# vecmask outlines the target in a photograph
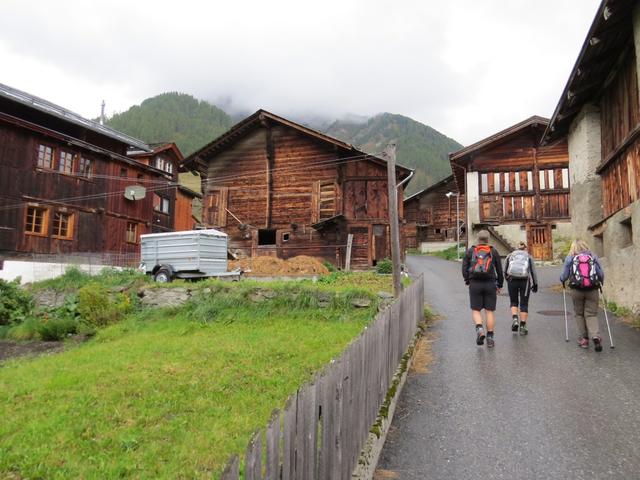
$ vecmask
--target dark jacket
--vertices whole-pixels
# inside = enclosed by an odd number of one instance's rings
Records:
[[[535,268],[535,263],[530,254],[529,257],[529,272],[531,280],[531,285],[537,287],[538,283],[537,278],[537,274]],[[506,257],[504,269],[505,275],[508,282],[512,280],[507,273],[509,265],[511,258],[511,254]],[[516,251],[512,252],[513,253]]]
[[[574,256],[572,255],[568,255],[565,260],[563,268],[563,271],[560,276],[560,280],[563,284],[571,277],[572,271],[572,267]],[[604,272],[597,256],[590,251],[582,252],[590,255],[593,257],[597,276],[601,286],[604,282]]]
[[[491,251],[492,261],[491,260],[492,267],[487,279],[482,281],[492,280],[495,281],[497,288],[503,288],[504,278],[502,267],[501,258],[495,247],[491,247]],[[470,269],[474,246],[470,247],[463,258],[462,267],[462,274],[466,284],[474,280],[471,276],[469,270]]]

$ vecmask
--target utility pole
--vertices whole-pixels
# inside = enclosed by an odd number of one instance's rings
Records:
[[[102,100],[101,107],[100,124],[103,125],[104,125],[105,121],[105,107],[106,105],[104,100]]]
[[[393,277],[394,295],[398,298],[402,289],[400,265],[401,264],[400,243],[398,209],[398,197],[396,183],[396,143],[390,142],[383,151],[383,156],[387,162],[388,184],[389,221],[391,232],[391,245],[393,269]]]

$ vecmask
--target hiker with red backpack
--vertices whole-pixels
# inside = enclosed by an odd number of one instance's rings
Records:
[[[563,287],[568,280],[574,307],[574,314],[580,335],[578,343],[583,348],[589,348],[589,339],[593,340],[595,351],[602,352],[602,338],[600,334],[597,315],[599,303],[598,291],[604,281],[604,272],[596,255],[591,252],[587,243],[582,240],[575,240],[571,245],[569,254],[565,259],[563,271],[560,277]]]
[[[462,263],[462,273],[465,283],[469,287],[470,305],[472,312],[472,316],[476,329],[476,345],[483,345],[486,337],[487,347],[491,348],[495,347],[494,334],[494,313],[497,302],[497,294],[503,286],[504,279],[500,255],[495,248],[489,245],[489,231],[481,230],[477,237],[478,243],[467,250]],[[486,312],[486,336],[484,329],[481,310]]]
[[[524,242],[520,242],[517,249],[507,256],[505,264],[505,271],[510,301],[511,312],[513,321],[511,329],[514,333],[519,331],[520,335],[528,335],[528,330],[527,325],[529,296],[531,292],[537,292],[538,288],[537,277],[533,259],[527,251],[527,246]]]

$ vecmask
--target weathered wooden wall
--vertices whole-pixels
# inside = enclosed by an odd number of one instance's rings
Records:
[[[354,340],[340,357],[330,364],[311,382],[300,388],[288,401],[283,411],[275,410],[265,430],[257,431],[244,453],[243,480],[347,480],[351,478],[362,450],[403,357],[416,333],[418,324],[423,317],[424,295],[424,280],[420,277],[402,293],[399,300],[378,315],[374,321]],[[238,480],[241,460],[236,456],[229,461],[221,480]]]
[[[109,153],[91,146],[84,147],[47,128],[25,122],[2,112],[0,116],[0,167],[3,173],[0,177],[0,250],[11,252],[59,253],[112,251],[117,252],[134,252],[138,250],[138,244],[126,242],[127,223],[132,222],[137,225],[138,234],[173,229],[173,216],[153,213],[153,196],[150,191],[144,200],[133,201],[124,199],[123,193],[125,186],[139,184],[152,189],[172,180],[132,161],[118,160]],[[38,149],[41,144],[51,147],[55,152],[66,151],[74,155],[74,171],[68,174],[54,169],[42,168],[37,165]],[[41,234],[29,234],[25,232],[26,212],[29,206],[46,208],[49,219],[46,231]],[[53,215],[57,211],[73,215],[73,236],[68,239],[53,238],[51,227]],[[77,174],[80,155],[92,161],[92,173],[88,179]],[[171,199],[171,213],[174,207],[175,186],[160,192]],[[82,138],[98,142],[102,137],[86,134]],[[102,139],[102,144],[115,147],[111,141]],[[37,116],[29,114],[29,118],[37,122]]]
[[[445,193],[458,191],[452,176],[450,181],[435,186],[427,191],[404,202],[405,214],[405,223],[403,230],[405,237],[405,244],[407,248],[417,248],[421,242],[433,242],[452,241],[456,239],[456,196],[447,197]],[[464,224],[465,216],[465,195],[461,195],[458,201],[459,221]]]
[[[605,218],[636,201],[640,198],[640,100],[638,89],[635,50],[631,49],[613,81],[603,93],[600,103],[602,121],[601,126],[602,154],[603,161],[601,169],[603,196],[603,214]]]
[[[357,237],[351,259],[355,267],[366,267],[390,255],[388,235],[386,167],[366,160],[349,159],[333,145],[306,135],[289,126],[267,123],[253,129],[243,137],[210,158],[203,183],[203,220],[207,225],[224,230],[230,237],[230,248],[241,255],[276,255],[283,258],[304,254],[323,258],[342,266],[344,261],[347,234],[352,232]],[[259,230],[275,230],[275,244],[261,244]],[[313,225],[337,216],[342,216],[321,228],[312,228]]]

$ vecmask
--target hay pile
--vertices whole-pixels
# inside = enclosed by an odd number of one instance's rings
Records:
[[[248,275],[255,276],[275,276],[284,275],[288,276],[295,275],[327,275],[329,272],[320,259],[313,257],[301,255],[285,260],[269,256],[262,256],[251,258],[242,259],[237,261],[229,261],[229,270],[240,268]]]

